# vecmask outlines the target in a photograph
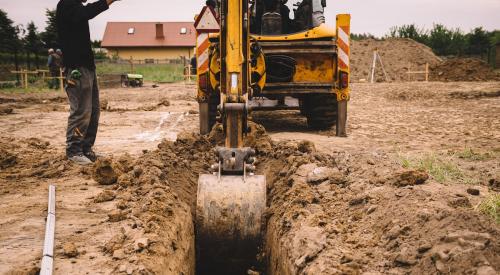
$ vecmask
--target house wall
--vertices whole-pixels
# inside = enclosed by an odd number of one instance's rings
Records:
[[[160,48],[134,47],[128,47],[124,48],[107,48],[109,57],[117,56],[121,59],[125,59],[127,60],[132,58],[136,60],[153,59],[177,59],[182,56],[188,58],[193,57],[194,51],[194,47],[168,47]]]

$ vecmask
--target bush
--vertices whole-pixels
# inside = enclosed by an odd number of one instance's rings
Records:
[[[429,46],[433,50],[435,54],[442,56],[459,56],[463,55],[476,56],[486,58],[490,55],[490,49],[500,41],[500,31],[496,30],[491,32],[486,31],[481,27],[476,28],[466,34],[461,30],[448,28],[441,24],[434,24],[433,28],[429,30],[419,27],[414,24],[406,25],[392,27],[387,37],[398,38],[409,38]]]

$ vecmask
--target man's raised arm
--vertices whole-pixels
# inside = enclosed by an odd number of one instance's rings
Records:
[[[88,4],[84,6],[79,3],[79,0],[66,1],[66,7],[64,15],[69,20],[75,22],[83,21],[87,21],[94,18],[101,13],[109,8],[109,5],[118,0],[100,0],[96,2]]]

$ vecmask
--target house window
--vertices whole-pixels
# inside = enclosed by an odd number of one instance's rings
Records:
[[[129,28],[128,30],[128,34],[131,35],[135,33],[135,28]]]
[[[187,34],[187,28],[184,27],[180,29],[180,34]]]

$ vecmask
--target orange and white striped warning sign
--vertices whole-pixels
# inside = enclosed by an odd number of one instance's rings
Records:
[[[349,58],[350,54],[350,48],[349,44],[350,34],[350,27],[348,26],[339,26],[338,29],[337,34],[337,38],[339,63],[339,67],[346,70],[349,68],[350,62]]]
[[[199,33],[197,37],[197,67],[198,71],[203,72],[208,69],[209,59],[209,35],[208,33]]]
[[[197,60],[197,69],[199,73],[203,73],[208,69],[209,61],[209,33],[218,32],[220,28],[216,15],[215,11],[209,6],[205,6],[202,11],[197,17],[194,25],[197,32],[196,54]]]

